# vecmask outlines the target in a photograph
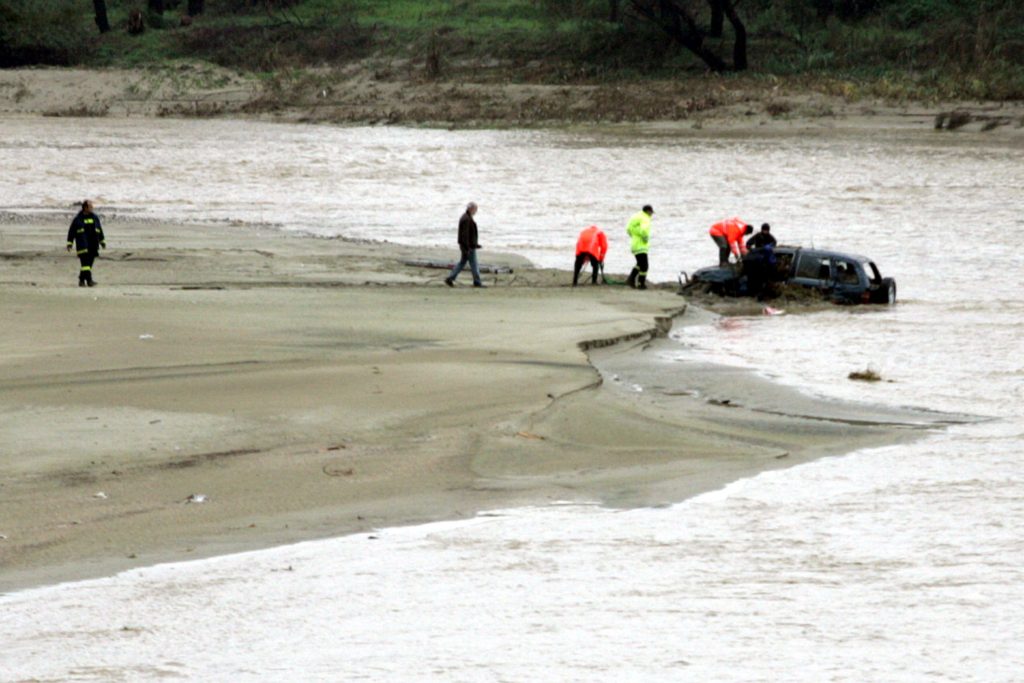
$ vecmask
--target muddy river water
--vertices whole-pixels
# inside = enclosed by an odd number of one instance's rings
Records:
[[[608,270],[625,270],[631,262],[622,227],[642,203],[655,206],[651,279],[669,280],[715,259],[707,225],[730,214],[771,225],[782,241],[866,253],[899,284],[899,303],[891,307],[737,319],[679,330],[666,354],[681,363],[708,360],[748,367],[814,394],[988,416],[990,421],[952,427],[909,445],[859,452],[749,479],[670,508],[617,512],[579,506],[518,511],[468,522],[394,530],[371,559],[349,538],[131,573],[112,579],[31,591],[4,599],[0,641],[45,642],[61,630],[60,649],[21,645],[1,658],[17,663],[12,676],[90,679],[87,662],[104,650],[102,675],[138,680],[167,675],[257,681],[274,671],[305,671],[309,680],[598,680],[1015,681],[1024,665],[1024,340],[1024,146],[1018,137],[903,130],[719,134],[624,128],[526,131],[460,131],[284,125],[228,121],[9,119],[0,122],[0,211],[63,212],[83,196],[95,197],[100,211],[190,221],[232,220],[273,224],[287,230],[434,245],[454,244],[456,218],[467,201],[478,201],[481,241],[487,249],[519,251],[540,265],[570,267],[576,232],[593,222],[607,229],[612,242]],[[132,604],[133,643],[111,650],[106,635],[125,626],[102,606]],[[330,653],[337,635],[303,627],[327,619],[359,637],[347,641],[343,665]],[[300,556],[310,572],[287,582],[271,579],[273,568]],[[260,620],[239,619],[239,609],[255,590],[264,598]],[[893,382],[851,383],[846,374],[869,366]],[[232,642],[230,649],[193,648],[187,661],[177,654],[204,640]],[[338,605],[337,576],[345,574],[350,589]]]

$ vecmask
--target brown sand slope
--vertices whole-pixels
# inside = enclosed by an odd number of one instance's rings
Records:
[[[574,123],[643,123],[675,129],[786,131],[851,129],[930,130],[939,124],[946,131],[981,132],[1000,137],[1024,135],[1024,107],[1018,102],[909,102],[859,97],[856,84],[837,81],[815,85],[797,81],[792,84],[755,78],[742,81],[700,77],[584,84],[514,83],[480,65],[463,64],[462,71],[439,81],[414,76],[401,61],[372,59],[342,67],[288,70],[263,79],[199,62],[131,69],[31,68],[0,70],[0,113],[7,115],[84,116],[256,117],[286,121],[380,124],[422,124],[452,126],[523,126]],[[956,111],[956,124],[948,125]]]
[[[647,342],[669,326],[703,315],[669,291],[634,292],[620,287],[568,288],[566,273],[527,269],[515,256],[483,259],[515,266],[515,274],[490,276],[487,290],[443,287],[444,272],[401,265],[424,250],[297,237],[254,227],[186,226],[107,220],[111,246],[96,265],[97,288],[76,288],[77,261],[63,251],[64,223],[16,220],[4,225],[0,259],[0,536],[0,591],[65,579],[107,574],[130,566],[214,554],[400,524],[472,515],[482,509],[569,499],[631,506],[672,502],[745,475],[826,454],[910,437],[935,420],[928,416],[814,402],[736,371],[719,387],[717,369],[667,363],[654,357]],[[609,381],[587,360],[586,341],[633,339],[632,343],[591,351]],[[640,393],[627,388],[637,382],[653,390]],[[185,502],[196,493],[208,497],[204,503]]]

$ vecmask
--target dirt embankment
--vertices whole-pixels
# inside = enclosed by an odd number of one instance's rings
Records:
[[[499,126],[560,125],[569,123],[668,122],[695,128],[730,128],[814,126],[824,127],[894,125],[1004,134],[1024,134],[1024,103],[897,103],[857,98],[840,85],[817,89],[761,79],[731,80],[711,76],[659,81],[627,81],[593,84],[512,83],[486,68],[467,69],[438,80],[427,79],[404,61],[364,61],[341,68],[307,69],[262,78],[204,64],[182,64],[129,70],[27,69],[0,71],[0,113],[57,116],[212,116],[257,117],[282,121],[458,126]]]

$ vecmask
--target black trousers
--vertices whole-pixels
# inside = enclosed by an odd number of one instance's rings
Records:
[[[576,256],[574,267],[573,285],[576,286],[578,282],[578,278],[584,263],[589,259],[592,269],[591,283],[596,285],[600,264],[595,256],[587,252],[582,252]]]
[[[80,264],[79,283],[87,283],[92,282],[92,268],[95,260],[96,254],[92,252],[88,252],[83,254],[79,254]]]

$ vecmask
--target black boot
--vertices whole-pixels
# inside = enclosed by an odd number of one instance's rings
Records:
[[[646,283],[646,275],[640,275],[638,279],[638,284],[637,289],[643,290],[647,290]]]
[[[631,288],[636,288],[636,279],[639,272],[636,268],[633,268],[630,274],[627,279],[626,284]]]

